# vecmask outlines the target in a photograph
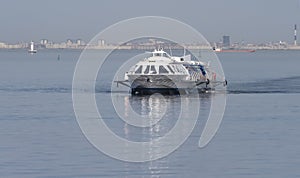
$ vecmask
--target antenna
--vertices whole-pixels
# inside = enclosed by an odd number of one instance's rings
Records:
[[[169,45],[170,55],[173,56],[172,54],[172,50],[170,46]]]

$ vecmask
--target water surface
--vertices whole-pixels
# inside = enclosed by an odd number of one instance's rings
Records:
[[[201,106],[200,110],[201,114],[196,126],[188,140],[172,154],[167,157],[152,162],[140,163],[132,163],[124,162],[110,158],[97,150],[87,141],[77,124],[72,105],[71,89],[73,73],[80,51],[72,50],[41,50],[35,55],[28,54],[26,50],[0,50],[0,172],[3,177],[171,177],[228,177],[232,178],[249,177],[299,177],[300,151],[299,132],[300,122],[299,118],[300,112],[300,74],[299,67],[300,51],[258,51],[254,53],[219,53],[218,55],[223,65],[226,77],[229,82],[227,98],[227,106],[221,126],[217,134],[207,147],[201,149],[197,147],[200,135],[208,115],[212,96],[202,96],[200,102]],[[120,120],[109,103],[111,93],[105,90],[112,82],[99,79],[96,88],[97,105],[105,117],[105,121],[111,129],[120,136],[135,141],[144,141],[161,136],[170,130],[176,121],[171,119],[178,117],[179,100],[175,96],[167,98],[165,102],[171,104],[168,114],[156,127],[143,129],[131,127]],[[162,107],[161,102],[148,96],[142,97],[132,97],[126,92],[122,92],[118,94],[120,104],[130,104],[135,110],[148,115]],[[142,51],[120,51],[108,65],[112,65],[123,60],[128,56],[138,54]],[[111,75],[108,68],[104,73]]]

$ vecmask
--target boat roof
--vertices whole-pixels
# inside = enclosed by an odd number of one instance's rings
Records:
[[[161,48],[159,49],[155,49],[151,52],[147,52],[152,54],[152,56],[138,62],[137,65],[148,65],[149,63],[154,64],[160,65],[169,64],[174,63],[172,64],[176,64],[195,65],[204,65],[206,64],[200,61],[192,61],[191,59],[191,55],[187,55],[179,57],[170,55]]]
[[[155,51],[149,52],[152,53],[153,58],[154,57],[158,56],[163,57],[171,58],[171,56],[161,48],[161,49],[156,50],[158,49],[153,50]]]

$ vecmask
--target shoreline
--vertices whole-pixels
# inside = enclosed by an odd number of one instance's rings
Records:
[[[231,51],[223,50],[225,51],[215,51],[217,53],[251,53],[259,51],[300,51],[300,46],[297,48],[250,48],[238,48]],[[76,51],[89,50],[152,50],[156,48],[151,47],[153,48],[122,48],[116,47],[114,48],[41,48],[37,49],[38,51],[49,50],[72,50]],[[21,50],[28,51],[28,48],[0,48],[0,51],[6,51],[12,50],[10,51],[17,50]],[[184,49],[191,50],[212,51],[213,51],[212,49],[204,48],[190,48],[188,47]],[[182,48],[171,48],[173,50],[182,50]],[[165,49],[169,49],[170,48],[165,48]],[[250,50],[254,50],[255,51],[252,51]],[[245,51],[248,50],[249,50],[249,51]]]

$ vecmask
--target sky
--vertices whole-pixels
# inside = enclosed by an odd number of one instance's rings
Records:
[[[161,16],[173,18],[183,22],[197,29],[209,42],[220,41],[223,35],[229,35],[232,42],[261,43],[268,42],[285,41],[289,43],[293,43],[294,24],[298,24],[300,36],[300,0],[186,0],[182,1],[168,0],[153,0],[149,1],[143,0],[88,0],[84,1],[58,0],[45,1],[37,0],[2,0],[0,3],[0,42],[12,43],[33,41],[40,41],[40,39],[46,39],[57,42],[62,42],[68,39],[75,39],[80,38],[87,42],[107,27],[119,21],[140,16]]]

